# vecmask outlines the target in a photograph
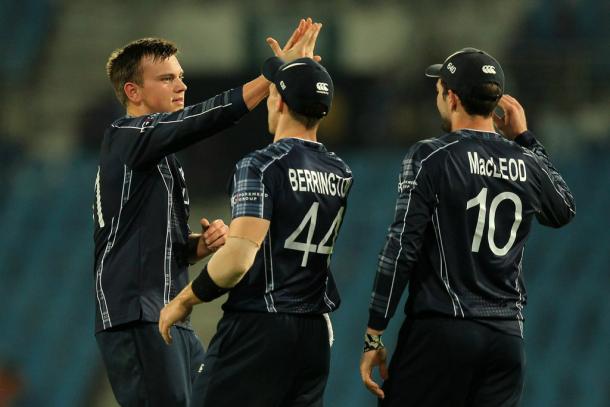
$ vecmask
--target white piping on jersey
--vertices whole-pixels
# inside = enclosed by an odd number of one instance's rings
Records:
[[[164,175],[161,170],[161,164],[158,164],[157,167],[168,194],[167,212],[166,235],[164,250],[164,306],[170,302],[171,276],[171,271],[172,251],[173,243],[171,233],[171,223],[173,203],[173,187],[174,181],[167,157],[165,157],[165,162],[167,166],[167,170],[170,176],[169,185],[167,183]]]
[[[281,70],[284,71],[293,67],[302,65],[306,65],[306,63],[302,62],[297,62],[290,64],[283,67]]]
[[[333,311],[333,308],[334,306],[336,310],[336,304],[329,298],[327,294],[328,280],[328,275],[325,282],[324,300],[326,304],[331,312]]]
[[[124,172],[120,207],[116,225],[114,225],[115,218],[112,216],[111,228],[103,255],[97,270],[96,287],[96,293],[100,309],[100,315],[102,319],[103,329],[112,327],[112,324],[109,311],[102,284],[102,279],[104,263],[105,258],[113,247],[115,243],[121,217],[123,207],[130,197],[130,190],[132,175],[132,170],[127,171],[127,166],[124,164]]]
[[[162,124],[167,124],[181,122],[185,120],[190,118],[199,116],[209,112],[220,108],[224,108],[232,105],[232,103],[228,103],[228,104],[216,106],[202,112],[188,116],[185,117],[179,120],[169,121],[160,121],[157,123]]]
[[[567,208],[573,213],[571,214],[575,214],[575,212],[571,207],[566,200],[565,196],[558,191],[556,187],[555,183],[550,175],[542,165],[539,165],[539,166],[549,179],[553,188],[555,191],[562,199]],[[532,153],[524,148],[524,155],[529,156],[535,159],[537,163],[541,158]]]
[[[273,251],[271,237],[271,233],[268,233],[269,241],[270,266],[271,275],[271,282],[270,291],[274,290],[274,276],[273,261],[273,257],[272,255]],[[275,308],[273,296],[272,297],[271,292],[269,292],[269,296],[271,301],[271,306],[274,312],[277,312],[277,309]]]
[[[435,233],[438,231],[437,239],[440,244],[439,249],[441,253],[442,259],[442,263],[444,264],[445,276],[445,283],[449,294],[452,298],[452,303],[454,306],[454,316],[458,316],[455,310],[455,304],[453,304],[453,297],[455,300],[459,308],[462,317],[464,317],[464,313],[461,304],[457,295],[451,288],[449,283],[448,272],[448,268],[445,255],[443,242],[442,241],[442,237],[438,212],[437,208],[435,208],[436,222],[435,226],[434,215],[433,216],[433,226],[436,228]],[[443,267],[441,265],[441,276]]]
[[[518,310],[518,317],[519,315],[518,323],[520,330],[521,337],[523,338],[523,322],[522,324],[523,317],[522,313],[523,305],[522,306],[523,297],[521,291],[519,287],[519,278],[521,274],[522,270],[522,264],[525,246],[521,250],[521,256],[518,267],[518,271],[517,276],[515,282],[515,287],[519,294],[519,300],[515,302]]]
[[[434,219],[434,213],[432,219],[433,224],[433,228],[439,250],[440,275],[442,282],[445,287],[451,301],[454,313],[454,316],[457,316],[457,311],[455,303],[449,287],[448,282],[443,273],[444,265],[444,261],[438,234],[436,226]]]
[[[269,280],[267,276],[267,251],[266,249],[268,245],[267,240],[268,235],[265,239],[263,243],[263,262],[264,266],[265,288],[264,298],[267,308],[267,312],[277,312],[274,305],[272,296],[270,291],[270,287]],[[269,295],[269,299],[267,298]]]
[[[267,296],[268,284],[266,260],[266,248],[265,246],[267,245],[266,241],[263,241],[263,248],[262,246],[263,254],[264,275],[265,279],[265,289],[264,298],[267,308],[267,312],[272,312],[272,310],[268,301]]]
[[[104,228],[105,224],[102,211],[101,202],[100,179],[100,166],[98,166],[95,184],[96,201],[97,211],[98,223],[100,227],[100,228]]]
[[[310,143],[318,144],[319,145],[323,146],[323,143],[316,141],[302,138],[298,137],[287,137],[282,139],[283,140],[288,140],[292,139],[304,141]]]
[[[109,317],[108,307],[103,290],[102,284],[102,280],[103,268],[104,260],[109,251],[112,246],[110,240],[113,230],[115,217],[112,217],[111,222],[111,227],[106,246],[96,273],[96,294],[99,306],[100,314],[102,321],[104,330],[106,327],[106,321],[108,318],[109,327],[113,327]]]
[[[390,291],[388,298],[388,302],[386,308],[384,318],[387,318],[389,311],[396,273],[397,273],[398,260],[402,251],[402,236],[403,236],[406,224],[406,220],[411,201],[412,191],[409,191],[409,196],[408,200],[407,205],[403,219],[403,226],[399,237],[400,245],[398,253],[396,257],[395,264]],[[437,152],[452,145],[462,140],[457,140],[455,141],[440,147],[435,150],[423,159],[421,160],[420,167],[414,179],[416,181],[423,167],[424,162],[430,157]]]
[[[501,136],[500,134],[494,131],[488,131],[475,129],[467,128],[461,128],[457,130],[455,132],[464,130],[477,132],[481,133],[485,133],[494,134],[500,136]]]
[[[271,244],[270,231],[268,231],[266,236],[269,236],[269,246],[270,264],[271,268],[270,271],[270,277],[271,281],[270,284],[267,280],[267,275],[266,254],[264,251],[264,264],[265,270],[266,288],[264,296],[268,311],[271,312],[277,312],[274,303],[273,296],[271,292],[274,288],[274,279],[272,257],[272,249]],[[290,148],[288,151],[279,156],[275,157],[271,160],[265,165],[261,169],[261,183],[262,189],[261,193],[262,201],[260,216],[262,219],[264,215],[264,190],[265,188],[263,180],[265,171],[270,165],[288,155],[291,150]],[[268,295],[272,304],[270,305],[266,297]]]
[[[216,106],[202,112],[188,116],[186,116],[179,120],[169,121],[159,121],[158,124],[165,124],[178,123],[190,118],[196,117],[217,109],[220,108],[224,108],[232,105],[232,103],[228,103],[228,104]],[[147,128],[152,128],[156,126],[143,126],[139,127],[133,126],[118,126],[112,123],[111,127],[118,128],[123,128],[136,129],[141,131]]]

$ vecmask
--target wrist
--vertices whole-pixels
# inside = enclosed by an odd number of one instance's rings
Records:
[[[363,351],[364,353],[375,350],[380,350],[386,348],[381,339],[381,334],[377,335],[368,333],[368,329],[364,336],[364,344]]]
[[[536,140],[534,134],[528,130],[525,130],[517,135],[514,140],[516,143],[524,147],[528,147],[532,145],[535,141]]]
[[[211,277],[208,270],[208,265],[206,265],[197,278],[192,281],[190,286],[193,293],[196,298],[203,302],[209,302],[221,296],[230,290],[229,289],[218,286]]]

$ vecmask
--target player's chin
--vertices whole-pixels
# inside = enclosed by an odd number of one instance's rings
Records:
[[[177,101],[172,101],[172,110],[170,111],[175,112],[184,109],[184,100],[179,100]]]

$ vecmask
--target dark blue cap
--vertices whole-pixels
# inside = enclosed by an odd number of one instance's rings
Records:
[[[495,99],[499,98],[504,90],[504,74],[502,68],[497,60],[485,52],[475,48],[464,48],[447,57],[444,63],[432,65],[427,68],[425,72],[425,76],[439,78],[448,85],[446,86],[455,92],[461,97],[480,96],[473,94],[473,91],[481,85],[488,83],[496,83],[500,88],[500,94],[494,96]]]
[[[333,82],[327,70],[311,58],[302,58],[286,63],[275,56],[265,61],[262,72],[267,79],[274,83],[284,101],[292,111],[308,117],[321,118],[327,115],[331,106],[334,90]]]

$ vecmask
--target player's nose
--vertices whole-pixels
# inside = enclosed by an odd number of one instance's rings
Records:
[[[188,87],[187,86],[182,78],[178,78],[177,84],[177,90],[178,92],[182,92],[186,91]]]

